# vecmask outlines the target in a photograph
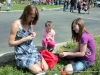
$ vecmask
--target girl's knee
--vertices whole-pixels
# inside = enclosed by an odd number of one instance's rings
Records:
[[[64,71],[68,73],[66,74],[72,74],[73,73],[73,69],[72,64],[68,64],[65,68],[65,70]]]
[[[45,66],[44,69],[45,71],[49,69],[48,66]]]
[[[45,71],[49,69],[48,64],[47,63],[43,63],[46,65],[42,65],[45,67],[43,68]]]
[[[55,47],[55,43],[56,42],[52,41],[49,43],[50,47],[54,48]]]
[[[43,70],[39,67],[41,66],[38,66],[38,64],[34,65],[33,65],[28,68],[33,74],[37,74],[41,72]]]
[[[39,69],[29,69],[33,74],[37,74],[41,72],[43,70]]]
[[[43,38],[42,41],[46,41],[46,38]]]
[[[42,43],[45,43],[46,41],[46,39],[44,37],[42,40]]]
[[[45,38],[43,38],[42,41],[42,45],[45,46],[47,45],[47,42]]]

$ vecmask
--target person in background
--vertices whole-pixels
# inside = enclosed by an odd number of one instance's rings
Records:
[[[84,1],[82,7],[82,11],[83,9],[86,13],[87,9],[87,5],[85,1]]]
[[[63,6],[63,11],[66,11],[67,7],[67,0],[65,0]]]
[[[2,3],[0,3],[0,12],[2,9]]]
[[[80,13],[83,2],[83,0],[78,0],[77,6],[79,15],[81,12]]]
[[[67,10],[69,6],[69,0],[67,0]]]
[[[77,2],[74,0],[70,0],[70,4],[71,4],[70,8],[70,12],[72,12],[73,14],[75,3]]]
[[[85,26],[84,21],[80,18],[75,19],[72,23],[71,27],[72,35],[72,40],[75,42],[77,42],[77,46],[73,51],[67,52],[63,52],[58,55],[61,57],[63,57],[68,60],[71,60],[70,65],[69,63],[66,67],[65,65],[65,70],[63,71],[65,71],[69,74],[73,74],[71,73],[76,72],[83,71],[90,67],[94,65],[96,52],[96,45],[94,39],[89,33],[86,29]]]
[[[10,11],[11,9],[11,0],[6,0],[7,6],[7,11]]]
[[[59,1],[61,0],[56,0],[56,5],[59,5]]]
[[[90,4],[92,3],[91,0],[87,0],[87,7],[88,13],[86,14],[90,14]]]
[[[35,47],[35,46],[32,40],[35,38],[36,34],[37,33],[33,32],[33,26],[36,25],[37,21],[38,21],[39,17],[38,9],[35,7],[37,6],[35,6],[31,4],[32,5],[28,5],[25,7],[23,12],[19,19],[18,19],[15,21],[13,23],[11,27],[11,30],[9,38],[9,46],[14,46],[14,50],[16,59],[16,63],[18,67],[22,68],[26,68],[30,70],[33,74],[42,74],[46,73],[41,71],[43,71],[42,68],[41,64],[44,65],[43,69],[46,70],[48,70],[48,66],[45,60],[43,59],[45,58],[41,58],[40,54],[39,53]],[[42,63],[41,61],[42,60]]]
[[[43,35],[42,44],[45,49],[50,51],[54,51],[55,47],[55,42],[54,38],[55,36],[55,32],[53,28],[52,23],[51,21],[47,21],[45,24],[45,29],[43,31]]]

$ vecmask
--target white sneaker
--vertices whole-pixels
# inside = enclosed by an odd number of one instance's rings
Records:
[[[56,47],[54,47],[52,53],[56,53]]]
[[[43,71],[38,74],[35,75],[45,75],[46,71]]]

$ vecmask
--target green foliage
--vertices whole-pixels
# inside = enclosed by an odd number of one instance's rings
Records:
[[[6,0],[0,0],[1,3],[5,1]]]
[[[97,49],[96,50],[96,58],[94,66],[89,68],[85,71],[83,72],[73,74],[76,75],[100,75],[100,70],[99,72],[100,68],[100,36],[96,37],[94,37]],[[17,68],[15,62],[16,61],[8,63],[7,62],[6,66],[4,66],[0,67],[0,75],[23,75],[28,74],[29,75],[33,75],[30,71]],[[45,75],[52,75],[52,73],[58,73],[56,74],[61,75],[61,71],[60,73],[58,66],[60,65],[64,70],[64,68],[66,65],[67,63],[68,65],[68,61],[66,61],[58,56],[59,59],[57,64],[54,66],[52,70],[47,71]],[[76,43],[69,42],[67,43],[66,44],[66,45],[62,47],[57,50],[56,55],[57,55],[61,52],[65,51],[69,51],[75,48],[76,47]]]

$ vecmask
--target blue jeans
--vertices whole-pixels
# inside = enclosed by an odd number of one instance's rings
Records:
[[[78,12],[79,14],[81,10],[81,5],[79,4],[77,4]]]
[[[64,5],[63,10],[64,11],[66,11],[67,7],[67,5]]]
[[[10,5],[11,7],[10,3],[7,3],[8,10],[11,10]]]
[[[76,72],[83,71],[89,67],[90,67],[90,65],[89,61],[84,61],[80,59],[82,58],[70,56],[67,56],[63,58],[66,58],[64,59],[71,60],[76,60],[74,61],[76,62],[72,63],[73,71]]]
[[[56,1],[57,5],[59,5],[59,0]]]
[[[70,12],[73,12],[74,10],[74,6],[71,6],[70,8]]]
[[[82,61],[78,61],[72,64],[73,70],[75,72],[83,71],[89,67],[90,65],[90,64],[87,60],[87,62]]]

